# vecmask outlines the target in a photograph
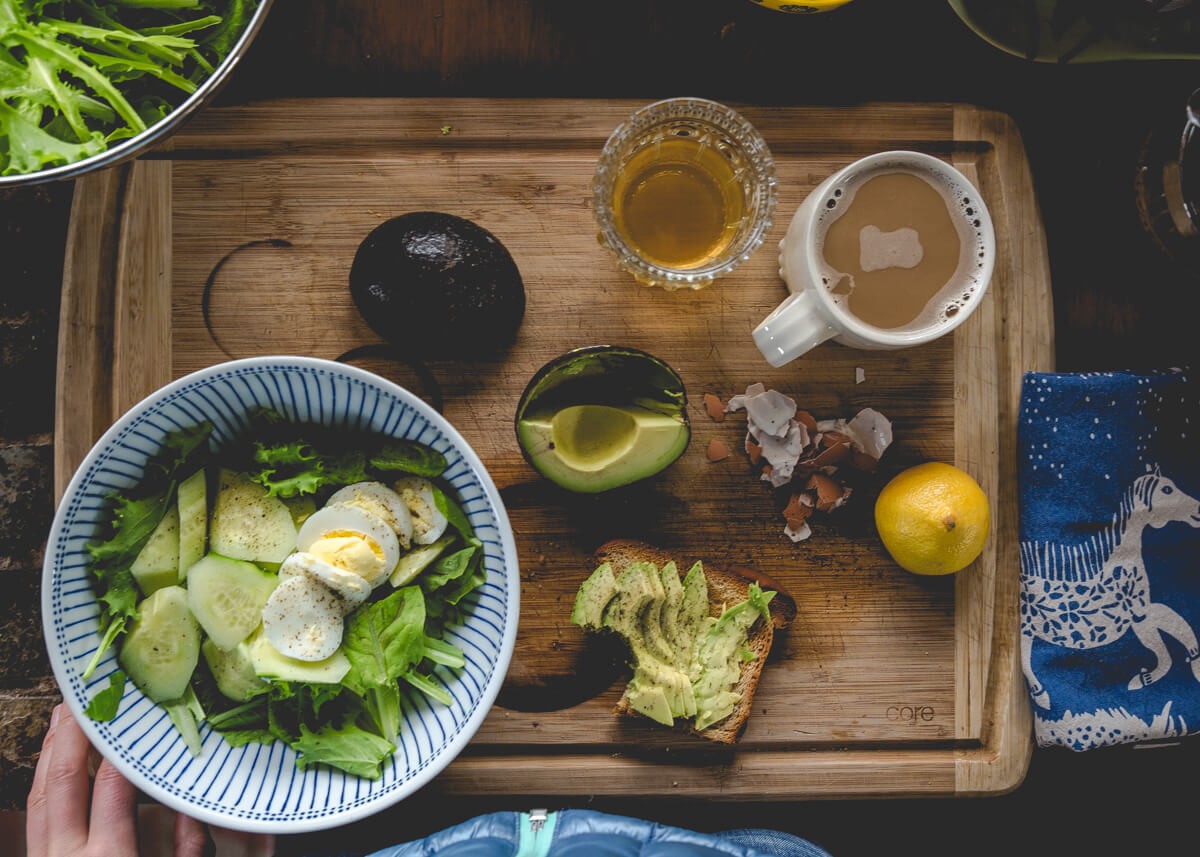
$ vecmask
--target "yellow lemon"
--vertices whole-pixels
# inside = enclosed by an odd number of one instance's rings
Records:
[[[874,510],[876,527],[885,547],[896,562],[910,572],[922,575],[942,575],[957,572],[973,562],[983,550],[989,531],[990,509],[988,498],[977,482],[962,469],[943,462],[929,462],[911,467],[894,477],[884,488],[877,499]]]
[[[801,14],[825,12],[832,10],[851,2],[851,0],[750,0],[757,4],[780,12]]]

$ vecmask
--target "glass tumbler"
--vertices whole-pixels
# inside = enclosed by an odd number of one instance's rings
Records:
[[[683,288],[699,289],[732,272],[761,245],[770,226],[777,202],[777,182],[773,158],[761,134],[737,112],[722,104],[702,98],[681,97],[657,101],[639,109],[613,131],[602,150],[593,179],[593,199],[600,243],[615,255],[618,266],[643,284],[673,290]]]

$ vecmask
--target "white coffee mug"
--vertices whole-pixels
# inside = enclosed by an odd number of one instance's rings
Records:
[[[995,261],[995,238],[991,217],[978,190],[958,170],[936,157],[913,151],[887,151],[865,157],[835,172],[810,193],[795,213],[784,238],[780,242],[780,274],[791,293],[755,330],[752,337],[771,366],[782,366],[830,339],[847,346],[872,350],[895,349],[924,344],[950,332],[965,321],[982,300],[990,282]],[[949,283],[931,299],[929,318],[893,329],[871,325],[849,312],[847,295],[833,293],[834,281],[843,278],[824,261],[821,242],[833,222],[851,207],[855,190],[874,176],[902,171],[923,177],[946,198],[947,208],[960,237],[960,263]]]

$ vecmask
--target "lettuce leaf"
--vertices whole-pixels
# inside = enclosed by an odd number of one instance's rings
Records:
[[[461,578],[469,572],[473,560],[478,550],[475,546],[471,545],[439,558],[432,566],[422,573],[418,579],[420,585],[423,590],[432,591]]]
[[[337,487],[363,481],[386,481],[399,472],[429,477],[440,475],[448,467],[444,455],[425,445],[406,439],[383,438],[375,433],[338,431],[317,424],[299,425],[288,422],[279,414],[268,409],[258,409],[250,414],[246,430],[248,454],[242,453],[239,468],[251,479],[266,488],[270,495],[286,498],[315,494],[327,487]]]
[[[317,764],[327,764],[366,779],[377,780],[381,777],[381,764],[396,750],[393,743],[352,723],[337,726],[326,726],[314,732],[301,725],[301,736],[291,744],[298,753],[297,766],[302,770]]]
[[[89,702],[84,713],[93,720],[105,722],[113,720],[117,715],[124,692],[126,676],[122,670],[117,670],[109,676],[109,685],[97,693]]]
[[[383,736],[390,738],[399,734],[400,708],[399,679],[414,673],[425,662],[460,667],[466,662],[463,653],[450,644],[426,635],[426,599],[419,586],[407,586],[360,610],[349,623],[343,643],[343,650],[352,664],[342,683],[363,700],[365,709]],[[429,694],[447,704],[450,700],[447,693]],[[424,691],[428,689],[410,681]]]
[[[479,547],[483,545],[476,536],[467,516],[460,506],[445,492],[435,484],[433,490],[436,508],[446,517],[448,522],[469,544]]]
[[[37,124],[0,101],[0,175],[22,174],[35,172],[50,166],[74,162],[99,153],[107,147],[102,132],[91,132],[83,141],[71,142],[63,140],[45,131]]]
[[[352,667],[341,683],[363,699],[367,711],[383,736],[394,736],[399,733],[400,701],[397,680],[402,674],[420,661],[423,655],[425,608],[424,598],[419,588],[410,586],[399,589],[385,598],[361,609],[349,622],[343,642],[343,649]]]
[[[325,764],[368,779],[378,779],[381,775],[381,765],[395,750],[394,744],[355,722],[362,709],[355,696],[345,693],[341,685],[313,685],[274,681],[269,696],[260,697],[208,717],[209,726],[234,747],[252,743],[268,744],[279,739],[298,753],[297,766],[302,769],[318,764]]]
[[[443,454],[427,446],[413,441],[400,439],[390,441],[384,444],[377,454],[371,457],[369,462],[372,467],[382,471],[398,471],[431,478],[440,475],[449,465]]]
[[[229,709],[217,714],[210,714],[207,720],[209,727],[219,733],[234,747],[256,742],[267,744],[274,740],[275,736],[269,728],[268,711],[268,704],[265,696]]]

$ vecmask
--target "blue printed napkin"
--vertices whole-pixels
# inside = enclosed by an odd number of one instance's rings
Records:
[[[1110,745],[1177,738],[1200,731],[1200,434],[1200,389],[1186,370],[1151,373],[1025,374],[1018,437],[1020,499],[1022,664],[1031,697],[1037,744],[1083,750]]]

